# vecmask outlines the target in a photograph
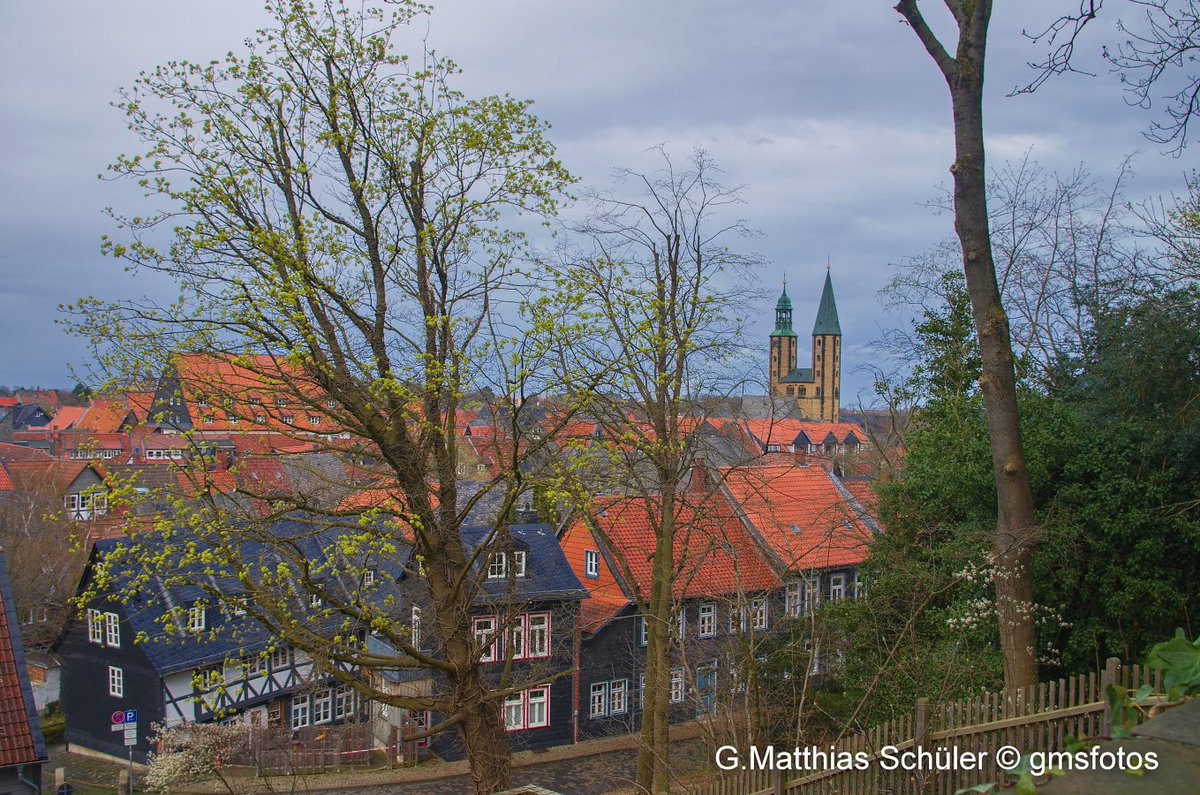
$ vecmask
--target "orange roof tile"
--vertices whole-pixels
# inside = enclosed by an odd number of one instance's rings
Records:
[[[54,431],[59,431],[68,429],[74,427],[83,417],[88,411],[87,407],[71,406],[64,406],[54,415],[49,423],[45,426],[45,430]]]
[[[625,594],[603,555],[600,554],[601,547],[585,523],[577,521],[560,537],[560,546],[569,565],[579,581],[589,593],[589,598],[584,600],[581,605],[580,623],[583,631],[591,633],[596,631],[613,618],[631,602]],[[597,552],[598,571],[595,577],[588,576],[585,565],[585,551]]]
[[[2,461],[0,461],[0,491],[14,491],[14,486],[4,466]]]
[[[9,766],[37,762],[46,759],[36,719],[36,709],[33,703],[26,672],[22,668],[25,661],[19,629],[15,622],[16,613],[14,605],[9,603],[11,596],[4,559],[0,556],[0,617],[0,766]]]
[[[858,564],[865,560],[871,532],[835,482],[835,478],[821,467],[783,465],[722,469],[725,489],[780,562],[792,572]]]
[[[51,460],[51,456],[44,450],[6,443],[0,443],[0,460],[8,462],[19,461],[47,461]]]
[[[836,442],[844,444],[851,435],[861,444],[866,437],[860,427],[852,423],[826,423],[803,420],[778,418],[776,419],[747,419],[741,421],[741,427],[763,446],[784,447],[794,444],[802,433],[808,438],[810,444],[823,444],[828,434],[832,433]]]
[[[778,578],[724,496],[712,495],[696,506],[681,502],[678,512],[674,547],[675,595],[680,598],[762,591],[778,586]],[[643,498],[621,498],[605,498],[597,502],[596,525],[607,541],[611,550],[619,550],[635,586],[644,594],[649,593],[655,544],[655,527],[660,513],[656,504]]]
[[[122,423],[131,411],[122,400],[92,400],[85,413],[75,427],[81,430],[90,430],[99,433],[114,433],[120,428]]]

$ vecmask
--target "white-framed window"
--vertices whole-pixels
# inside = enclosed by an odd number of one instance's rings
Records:
[[[511,731],[544,727],[549,725],[549,697],[550,687],[546,685],[523,691],[505,699],[504,704],[504,714],[506,730]]]
[[[584,550],[584,569],[585,577],[594,579],[598,578],[599,564],[599,558],[598,551],[594,550]]]
[[[644,708],[644,698],[645,672],[640,672],[638,680],[638,689],[637,694],[639,709]]]
[[[333,708],[333,691],[330,689],[323,689],[314,694],[312,701],[312,717],[311,721],[313,725],[327,723],[332,720]]]
[[[230,605],[230,614],[234,617],[241,617],[247,615],[248,601],[248,596],[240,596],[234,598]]]
[[[832,574],[829,579],[829,592],[831,601],[838,601],[845,598],[846,594],[846,574]]]
[[[524,578],[526,574],[527,552],[523,550],[516,550],[513,552],[514,572],[515,578]]]
[[[549,686],[542,686],[526,691],[526,728],[537,728],[549,726]]]
[[[508,652],[514,660],[523,659],[526,655],[526,626],[527,616],[523,615],[514,618],[509,630],[509,648]]]
[[[594,718],[607,716],[609,705],[608,692],[609,682],[598,682],[591,685],[590,696],[590,717]]]
[[[196,605],[189,608],[188,613],[188,622],[187,627],[190,632],[197,633],[204,631],[206,622],[206,610],[204,605]]]
[[[811,614],[816,605],[819,592],[817,577],[805,577],[788,584],[785,594],[785,610],[788,616],[793,618]]]
[[[500,641],[496,627],[496,617],[477,617],[473,619],[473,633],[477,647],[483,650],[480,659],[482,663],[494,662],[501,657]]]
[[[314,609],[322,607],[323,600],[320,594],[316,593],[311,593],[309,599],[309,606]]]
[[[638,633],[639,645],[643,647],[648,646],[648,626],[645,617],[639,616],[637,620],[638,624]]]
[[[123,669],[119,667],[108,666],[108,691],[110,696],[122,698],[124,686]]]
[[[331,411],[336,409],[337,405],[335,400],[330,398],[325,400],[325,406],[327,410]]]
[[[102,615],[99,610],[89,608],[86,613],[87,621],[88,639],[89,643],[98,644],[103,644],[104,636],[104,627]]]
[[[524,728],[524,693],[518,693],[506,698],[504,702],[504,713],[506,730],[511,731],[519,730]]]
[[[752,621],[752,626],[754,630],[759,631],[768,629],[769,614],[767,597],[754,598],[751,603]]]
[[[867,588],[866,583],[862,576],[859,572],[855,572],[854,577],[854,599],[862,599],[866,597],[867,593]]]
[[[628,710],[628,679],[620,679],[609,682],[609,715],[618,715],[625,714]]]
[[[676,627],[677,633],[677,640],[682,641],[686,635],[686,625],[687,617],[686,606],[680,605],[677,615],[677,623]]]
[[[698,633],[700,638],[710,638],[716,636],[716,605],[712,603],[702,603],[699,607]]]
[[[282,409],[288,407],[288,402],[286,398],[282,397],[276,397],[274,401],[276,407]]]
[[[526,623],[528,631],[527,641],[525,647],[526,655],[530,658],[541,658],[550,656],[550,646],[551,618],[549,613],[531,613],[526,616]]]
[[[411,631],[411,643],[414,648],[419,650],[422,648],[421,644],[422,640],[421,631],[421,609],[417,606],[413,606],[411,610],[410,633]]]
[[[277,672],[283,671],[291,665],[291,648],[287,646],[277,646],[271,650],[270,661],[271,670]]]
[[[291,724],[292,728],[300,728],[310,725],[311,720],[310,705],[310,696],[307,694],[293,696],[291,707]]]
[[[321,419],[320,415],[312,414],[308,414],[307,417],[308,424],[312,427],[318,427],[321,423]]]
[[[356,711],[357,694],[351,686],[341,686],[335,690],[334,697],[334,715],[335,719],[340,720],[353,716]]]
[[[488,565],[487,574],[487,579],[502,579],[506,577],[507,573],[507,556],[502,552],[493,552],[490,556]]]
[[[809,662],[808,671],[810,675],[815,675],[820,673],[820,657],[819,646],[815,645],[811,639],[805,639],[803,646],[805,653],[809,655]]]
[[[748,607],[744,603],[739,606],[733,606],[730,608],[729,621],[729,630],[731,634],[739,631],[743,633],[747,630],[748,622]]]
[[[670,671],[670,703],[681,703],[684,699],[684,682],[683,669],[677,668]]]
[[[105,644],[111,647],[120,647],[120,634],[119,617],[116,613],[106,612],[103,617],[104,621],[105,637]]]
[[[363,582],[364,586],[370,586],[374,585],[376,578],[376,572],[374,568],[368,568],[363,571]]]
[[[245,669],[248,678],[253,678],[265,676],[267,672],[268,661],[266,656],[261,654],[254,654],[245,658]]]

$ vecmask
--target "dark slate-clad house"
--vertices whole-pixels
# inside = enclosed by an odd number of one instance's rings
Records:
[[[502,711],[513,750],[525,750],[571,743],[576,737],[574,702],[577,685],[576,635],[580,601],[587,596],[561,551],[553,529],[544,523],[511,526],[511,549],[481,555],[474,571],[480,584],[471,621],[481,660],[492,674],[493,685],[499,683],[506,663],[511,663],[509,685],[532,683],[503,702]],[[464,754],[456,731],[438,733],[429,745],[443,759],[460,759]],[[460,531],[468,556],[492,539],[492,528],[474,527]],[[436,724],[441,716],[435,715],[424,719]],[[436,691],[436,681],[428,684]]]
[[[0,793],[30,793],[34,795],[41,793],[41,768],[47,757],[27,670],[14,602],[9,584],[5,560],[0,554]]]
[[[365,718],[371,710],[352,689],[319,672],[308,654],[275,640],[248,614],[246,598],[233,580],[208,579],[222,594],[220,601],[196,587],[169,587],[153,578],[134,600],[124,603],[98,595],[85,613],[68,624],[56,648],[62,661],[62,698],[66,720],[66,739],[71,750],[124,758],[123,733],[111,731],[111,714],[136,709],[138,717],[134,759],[145,762],[152,724],[174,726],[189,722],[235,720],[250,725],[298,728],[317,724],[354,722]],[[335,541],[332,533],[312,537],[310,525],[286,519],[273,525],[271,531],[295,539],[314,560]],[[96,565],[121,542],[112,539],[95,544],[80,587],[82,593],[90,586]],[[306,614],[310,623],[325,623],[332,638],[336,621],[322,619],[317,600],[297,605],[297,614]],[[397,571],[406,564],[411,550],[403,546],[391,560]],[[246,543],[242,554],[255,557],[272,554],[264,547]]]
[[[123,733],[110,730],[113,712],[138,711],[138,726],[134,760],[145,761],[151,724],[174,725],[218,720],[289,728],[410,717],[369,704],[351,686],[317,669],[311,657],[270,637],[254,619],[237,582],[204,575],[221,599],[195,586],[178,587],[152,577],[136,598],[122,603],[100,594],[66,629],[57,647],[63,665],[62,696],[67,718],[66,738],[72,750],[123,758]],[[480,554],[476,567],[479,585],[471,622],[485,665],[497,674],[511,661],[511,682],[529,682],[531,686],[508,699],[502,708],[516,748],[536,748],[571,742],[574,737],[575,641],[579,604],[585,593],[564,559],[553,530],[547,525],[514,526],[502,552]],[[422,649],[436,648],[436,622],[427,620],[421,633],[421,611],[430,609],[411,546],[402,543],[362,572],[364,580],[324,582],[325,593],[367,595],[411,627]],[[335,547],[338,536],[333,527],[314,534],[311,522],[285,519],[270,529],[301,547],[305,560],[322,560]],[[427,670],[405,669],[401,675],[375,671],[375,684],[390,691],[426,695],[437,687]],[[304,595],[298,607],[309,627],[333,636],[346,631],[336,613],[315,596]],[[454,729],[434,737],[428,745],[447,759],[463,755]],[[80,589],[87,592],[99,562],[121,541],[96,543]],[[490,527],[463,529],[468,555],[493,537]],[[373,654],[396,653],[364,627],[360,634]],[[278,553],[246,541],[241,552],[257,562]],[[410,716],[429,726],[430,716]]]

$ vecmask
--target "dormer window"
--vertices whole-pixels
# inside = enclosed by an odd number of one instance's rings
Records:
[[[286,398],[282,397],[276,397],[274,402],[275,402],[276,407],[283,409],[288,407],[288,402]]]
[[[508,573],[509,553],[501,552],[493,552],[488,560],[487,579],[504,579]],[[514,577],[523,579],[526,575],[527,553],[523,550],[516,550],[511,553],[511,559]]]
[[[261,399],[257,397],[250,397],[248,400],[249,405],[253,407],[261,407],[262,403]]]
[[[230,614],[235,617],[245,616],[247,613],[248,601],[248,597],[244,596],[240,596],[234,599],[230,607]]]
[[[585,577],[594,579],[598,578],[599,560],[598,551],[594,550],[584,550],[584,569]]]
[[[205,607],[202,604],[189,608],[188,615],[187,628],[189,632],[196,633],[205,631],[206,615]]]

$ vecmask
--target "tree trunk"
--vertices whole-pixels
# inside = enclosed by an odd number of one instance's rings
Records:
[[[456,689],[461,695],[464,717],[460,725],[460,731],[469,765],[472,788],[474,795],[488,795],[508,789],[510,785],[511,755],[507,735],[502,722],[499,703],[496,699],[487,697],[487,690],[479,676],[479,669],[477,664],[458,685]]]
[[[646,795],[661,795],[670,791],[669,753],[670,666],[671,655],[670,624],[674,603],[672,586],[673,582],[675,518],[675,488],[669,485],[662,490],[661,525],[657,535],[648,612],[644,617],[647,627],[647,647],[645,661],[645,679],[642,721],[637,768],[637,792]]]
[[[981,389],[988,428],[997,497],[997,523],[993,541],[996,605],[1006,688],[1029,686],[1037,681],[1032,603],[1032,557],[1036,539],[1033,504],[1022,444],[1009,326],[996,280],[988,220],[982,109],[986,39],[991,9],[991,0],[951,2],[958,23],[959,39],[955,57],[951,58],[926,24],[914,0],[902,0],[895,9],[904,16],[943,73],[951,93],[955,144],[955,161],[953,167],[955,229],[962,248],[964,273],[982,362]]]

